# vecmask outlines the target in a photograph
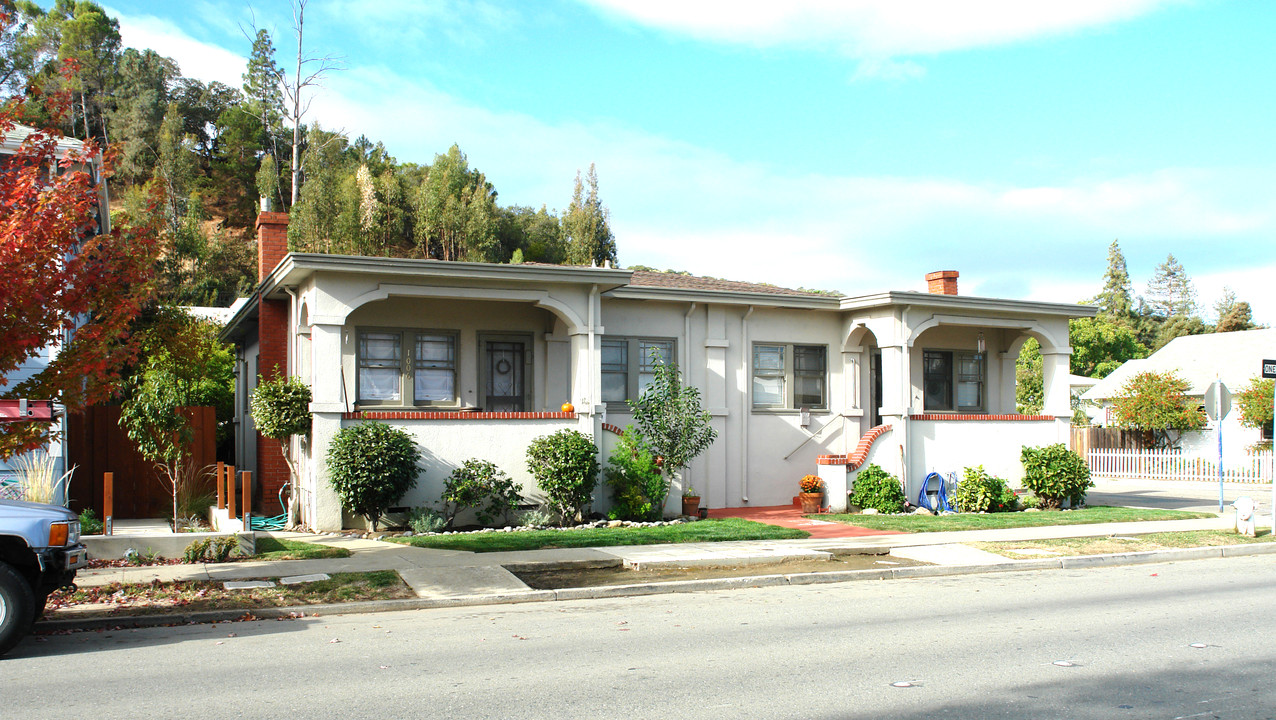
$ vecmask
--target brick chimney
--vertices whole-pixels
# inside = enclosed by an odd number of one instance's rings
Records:
[[[958,289],[957,280],[959,275],[958,271],[947,270],[949,271],[938,271],[929,273],[925,276],[928,286],[928,293],[934,294],[953,295],[958,295]]]
[[[256,221],[256,228],[258,236],[258,270],[259,282],[265,278],[279,263],[288,252],[287,241],[287,230],[289,222],[289,214],[281,212],[261,212]]]
[[[269,379],[288,372],[288,301],[262,297],[259,302],[258,325],[258,367],[263,378]],[[272,506],[279,491],[288,481],[289,470],[276,441],[257,434],[257,471],[255,476],[258,492],[253,494],[258,498],[258,507]],[[261,212],[257,218],[259,282],[275,269],[288,252],[287,237],[289,214],[281,212]]]

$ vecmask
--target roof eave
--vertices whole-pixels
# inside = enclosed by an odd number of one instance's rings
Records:
[[[1095,317],[1098,309],[1091,305],[1068,303],[1055,303],[969,296],[947,295],[910,291],[889,291],[861,296],[849,296],[841,298],[840,307],[845,310],[860,310],[897,305],[928,306],[939,308],[1009,312],[1039,315],[1052,315],[1073,318]]]
[[[640,286],[627,285],[606,292],[608,298],[676,302],[699,302],[730,305],[763,305],[774,307],[831,310],[838,310],[838,298],[834,296],[822,296],[814,295],[806,296],[775,293]]]

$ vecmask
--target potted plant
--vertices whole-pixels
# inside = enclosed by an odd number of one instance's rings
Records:
[[[698,516],[699,510],[700,496],[693,487],[688,486],[683,492],[682,499],[682,514],[688,516]]]
[[[818,476],[809,474],[802,477],[799,483],[800,489],[799,497],[804,514],[818,513],[823,505],[824,483]]]

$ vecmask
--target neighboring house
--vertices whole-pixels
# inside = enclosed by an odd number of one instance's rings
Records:
[[[707,278],[604,268],[473,263],[286,253],[287,214],[266,212],[258,218],[260,286],[223,332],[238,345],[238,467],[255,471],[262,497],[272,497],[288,476],[277,447],[252,433],[246,403],[258,376],[276,367],[312,386],[312,435],[294,446],[302,458],[302,520],[318,529],[335,529],[349,521],[326,480],[324,457],[337,431],[370,418],[391,423],[412,433],[422,450],[422,477],[403,505],[436,504],[449,471],[471,456],[493,461],[534,496],[538,493],[526,469],[525,450],[533,438],[569,427],[595,438],[604,465],[620,429],[633,419],[625,401],[637,397],[650,378],[652,351],[679,364],[686,382],[698,387],[719,439],[688,468],[687,478],[710,508],[790,504],[802,475],[818,471],[827,480],[831,507],[844,508],[847,484],[865,462],[874,462],[903,477],[914,499],[927,472],[980,464],[1003,477],[1020,478],[1020,446],[1067,442],[1070,423],[1068,321],[1095,313],[1087,306],[958,296],[956,271],[930,274],[930,292],[889,292],[843,297]],[[1045,412],[1036,416],[1015,415],[1015,359],[1029,336],[1040,341],[1044,362]],[[608,492],[600,483],[594,508],[606,509]],[[673,489],[667,510],[677,511],[679,488]]]
[[[16,371],[5,378],[6,384],[0,387],[0,395],[7,393],[14,385],[38,373],[50,364],[73,335],[74,330],[68,330],[50,338],[48,343],[34,357],[30,358]],[[66,417],[59,405],[56,414],[54,440],[43,448],[56,460],[55,476],[60,476],[68,465],[64,441],[66,427]],[[24,139],[36,129],[23,125],[17,125],[0,137],[0,169],[4,166],[7,158],[17,153]],[[57,143],[57,157],[64,163],[52,169],[56,172],[64,168],[83,169],[81,164],[64,164],[70,154],[84,151],[84,142],[71,138],[60,138]],[[91,170],[92,177],[98,182],[99,208],[110,207],[106,183],[101,181],[99,159]],[[98,233],[109,233],[109,212],[98,212],[97,217]],[[0,459],[0,483],[12,477],[8,464]],[[51,398],[29,398],[33,400],[48,400]]]
[[[1144,372],[1174,372],[1191,384],[1187,395],[1203,406],[1205,392],[1216,379],[1221,379],[1232,393],[1239,392],[1261,373],[1262,359],[1276,357],[1276,329],[1264,329],[1177,337],[1147,358],[1127,361],[1083,395],[1081,399],[1099,408],[1091,415],[1097,425],[1113,426],[1112,400],[1121,395],[1123,386],[1133,377]],[[1249,447],[1264,439],[1271,440],[1271,426],[1261,429],[1242,427],[1239,409],[1234,406],[1222,425],[1224,458],[1242,458]],[[1211,421],[1205,430],[1186,434],[1180,441],[1184,453],[1205,457],[1216,457],[1215,423]]]

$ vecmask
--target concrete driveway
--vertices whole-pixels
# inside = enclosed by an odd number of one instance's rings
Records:
[[[1210,482],[1186,481],[1110,480],[1095,478],[1095,486],[1087,494],[1086,503],[1092,505],[1122,506],[1206,512],[1218,512],[1219,484]],[[1225,504],[1230,505],[1239,496],[1248,496],[1258,501],[1263,508],[1270,508],[1271,494],[1271,484],[1242,484],[1224,483]]]

